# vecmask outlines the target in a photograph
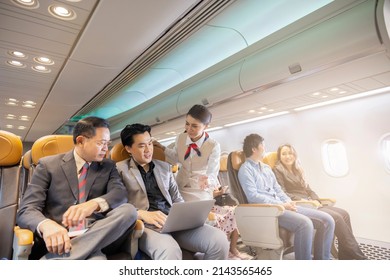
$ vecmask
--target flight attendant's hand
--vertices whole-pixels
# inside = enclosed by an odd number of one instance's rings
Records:
[[[209,183],[208,176],[204,175],[199,175],[198,178],[198,185],[200,189],[205,190],[209,188]]]

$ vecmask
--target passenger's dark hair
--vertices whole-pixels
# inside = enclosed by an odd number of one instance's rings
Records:
[[[212,116],[211,112],[205,106],[198,104],[196,104],[189,110],[187,114],[200,121],[204,124],[207,125],[211,122]]]
[[[76,138],[81,135],[90,138],[95,136],[96,134],[96,128],[109,128],[109,124],[108,121],[102,118],[92,116],[81,119],[77,122],[73,130],[73,141],[75,145],[76,143]]]
[[[246,137],[244,140],[243,147],[243,151],[246,157],[250,157],[253,153],[252,149],[255,148],[257,148],[264,140],[264,138],[257,134],[251,134],[247,136]]]
[[[142,134],[146,132],[148,132],[151,136],[151,127],[148,125],[146,125],[137,123],[135,124],[127,125],[121,132],[120,137],[121,135],[121,141],[124,147],[125,146],[129,146],[131,147],[134,142],[134,140],[133,136],[138,134]]]

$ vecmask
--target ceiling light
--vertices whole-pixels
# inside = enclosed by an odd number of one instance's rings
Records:
[[[159,140],[160,143],[167,142],[165,141],[170,141],[176,139],[176,135],[175,137],[164,138],[164,139]]]
[[[22,107],[29,108],[35,108],[35,106],[33,105],[27,104],[23,104]]]
[[[283,115],[289,113],[288,111],[284,111],[280,112],[263,116],[249,119],[232,123],[224,125],[225,127],[229,127],[232,126],[246,123],[256,121],[261,120],[278,116]]]
[[[16,116],[12,114],[7,114],[6,116],[6,120],[7,119],[13,120],[16,119]]]
[[[24,104],[29,104],[36,105],[36,102],[28,100],[29,101],[23,101]]]
[[[50,58],[41,56],[42,57],[34,57],[34,59],[33,60],[38,63],[46,65],[53,65],[54,63],[55,62],[51,59]]]
[[[248,113],[255,113],[257,111],[253,110],[249,110]]]
[[[35,108],[36,102],[30,101],[24,101],[22,107],[29,108]]]
[[[23,68],[27,66],[23,63],[19,61],[13,60],[8,60],[7,63],[8,64],[11,66],[19,68]]]
[[[221,129],[224,127],[218,126],[216,127],[211,128],[204,130],[207,132],[209,132]]]
[[[8,55],[9,53],[10,55],[18,58],[23,58],[21,59],[26,58],[27,58],[27,54],[26,56],[23,52],[17,51],[8,51]]]
[[[20,7],[30,9],[35,9],[39,7],[39,3],[38,0],[11,0],[14,4]]]
[[[390,86],[386,87],[364,92],[357,94],[351,95],[344,97],[338,98],[331,100],[323,102],[313,104],[297,108],[293,109],[296,111],[300,111],[304,110],[323,106],[351,100],[359,98],[366,97],[390,91]]]
[[[19,126],[17,127],[19,130],[23,130],[27,128],[24,126]]]
[[[29,121],[29,117],[27,116],[21,116],[20,115],[19,120],[24,121]]]
[[[6,127],[9,128],[13,128],[13,125],[7,124]]]
[[[168,132],[165,134],[170,135],[176,135],[176,132],[174,131],[170,131],[172,132]]]
[[[314,96],[318,96],[322,93],[320,92],[315,92],[310,95]]]
[[[71,9],[64,6],[54,5],[50,5],[48,9],[50,14],[57,18],[65,20],[72,20],[76,18],[76,13]]]
[[[8,101],[4,104],[11,106],[18,106],[17,102],[12,101]]]
[[[42,65],[35,65],[37,66],[32,66],[32,69],[38,72],[43,73],[50,73],[51,71],[50,69]]]
[[[333,92],[338,91],[340,89],[336,87],[335,88],[331,88],[330,91]]]

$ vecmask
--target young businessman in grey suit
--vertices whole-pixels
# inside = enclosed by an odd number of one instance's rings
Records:
[[[79,121],[74,128],[73,137],[75,149],[67,153],[42,158],[38,164],[21,203],[20,211],[18,212],[17,223],[23,228],[28,228],[35,232],[36,241],[33,250],[45,253],[42,259],[104,259],[105,257],[101,250],[121,238],[126,239],[130,228],[135,222],[137,217],[135,208],[127,203],[127,192],[119,176],[114,162],[105,158],[110,140],[109,123],[103,119],[95,117],[88,117]],[[86,232],[71,239],[68,234],[68,228],[77,227],[87,219],[91,222]],[[78,175],[85,165],[84,184],[79,183]],[[83,189],[78,188],[83,185]]]
[[[165,162],[157,160],[152,160],[153,150],[153,144],[150,132],[151,130],[150,126],[139,124],[127,125],[122,131],[121,136],[122,144],[131,155],[131,158],[117,163],[117,167],[123,181],[129,192],[129,200],[138,210],[138,218],[143,220],[146,223],[161,228],[165,221],[171,207],[174,202],[183,202],[183,199],[179,192],[169,164]],[[227,259],[229,248],[229,244],[226,235],[218,229],[208,225],[204,225],[194,229],[175,232],[168,234],[161,234],[152,229],[146,228],[140,239],[139,246],[141,250],[154,260],[169,259],[182,259],[182,253],[181,248],[194,252],[200,252],[204,253],[204,259]]]

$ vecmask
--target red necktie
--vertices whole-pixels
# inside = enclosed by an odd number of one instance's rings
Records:
[[[89,164],[86,162],[82,167],[81,172],[79,178],[79,182],[78,186],[79,192],[79,203],[85,202],[86,200],[85,187],[86,183],[86,179],[88,168],[89,168]]]
[[[201,156],[201,153],[196,143],[191,143],[188,147],[185,154],[184,159],[185,160],[189,157],[191,150],[191,148],[196,152],[198,156]]]

